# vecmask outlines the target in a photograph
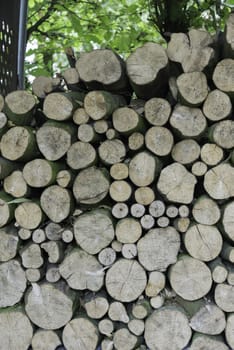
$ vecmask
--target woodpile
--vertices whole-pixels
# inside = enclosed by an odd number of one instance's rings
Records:
[[[187,33],[173,33],[166,49],[155,43],[148,43],[134,51],[125,61],[113,51],[104,49],[82,54],[75,67],[64,71],[63,79],[40,77],[36,78],[32,86],[33,92],[15,91],[0,99],[0,303],[0,350],[97,350],[148,350],[216,350],[234,349],[234,122],[232,116],[234,92],[234,53],[233,40],[234,14],[230,14],[221,41],[205,31],[192,29]]]

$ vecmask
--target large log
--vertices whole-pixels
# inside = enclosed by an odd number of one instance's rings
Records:
[[[0,262],[4,262],[8,261],[12,259],[16,256],[18,247],[19,247],[19,240],[18,233],[16,229],[13,225],[9,225],[0,229]]]

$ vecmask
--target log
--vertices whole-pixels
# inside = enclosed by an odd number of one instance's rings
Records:
[[[128,328],[132,334],[133,334],[139,337],[140,336],[144,333],[145,325],[143,320],[137,319],[134,319],[130,320],[128,324]]]
[[[205,143],[201,148],[201,152],[200,157],[201,155],[201,160],[209,166],[214,166],[221,162],[223,158],[224,154],[224,153],[223,149],[214,143]]]
[[[59,186],[64,188],[68,188],[72,187],[75,176],[72,170],[64,169],[66,170],[62,170],[58,171],[58,172],[56,176],[56,182]]]
[[[0,336],[1,348],[4,349],[13,350],[18,349],[23,350],[27,350],[30,346],[33,334],[33,327],[30,321],[21,308],[12,309],[8,308],[10,309],[1,310],[0,315]]]
[[[201,177],[205,175],[208,169],[207,164],[203,162],[199,161],[196,161],[192,166],[192,167],[191,171],[193,175],[197,177]]]
[[[165,216],[161,216],[163,217],[159,217],[157,220],[157,226],[161,228],[165,228],[169,226],[170,222],[169,218]]]
[[[142,229],[140,224],[138,220],[134,218],[128,217],[126,218],[120,219],[117,223],[115,229],[115,234],[118,241],[125,244],[131,243],[135,243],[138,241],[142,234]]]
[[[215,143],[219,146],[225,149],[230,149],[234,147],[233,135],[234,131],[234,122],[230,120],[224,120],[226,121],[221,121],[214,124],[210,127],[209,132],[209,137],[211,141]]]
[[[45,231],[47,239],[51,240],[52,241],[57,241],[61,240],[62,236],[63,229],[61,225],[57,223],[51,222],[50,222],[46,225],[45,230]]]
[[[143,119],[135,110],[128,107],[122,107],[115,109],[112,115],[112,120],[113,126],[117,132],[126,136],[130,136],[133,132],[140,131],[144,128],[144,124]]]
[[[91,166],[95,164],[97,159],[97,156],[95,148],[93,147],[91,143],[78,141],[78,142],[73,143],[67,152],[67,156],[66,160],[68,165],[71,169],[77,170],[80,170]]]
[[[98,329],[100,333],[107,336],[107,337],[111,337],[114,330],[114,325],[112,321],[108,318],[103,318],[105,319],[100,320],[98,324]],[[102,344],[102,349],[105,349]]]
[[[170,153],[174,143],[174,139],[173,135],[170,130],[164,127],[158,126],[154,126],[150,128],[146,132],[145,136],[145,140],[146,148],[151,151],[151,152],[157,156],[165,156],[169,154]]]
[[[135,218],[141,218],[145,213],[145,206],[141,204],[137,203],[133,203],[135,204],[132,204],[130,209],[131,215]]]
[[[18,205],[15,211],[15,219],[19,226],[26,229],[33,230],[37,228],[43,221],[44,219],[44,215],[38,203],[31,201],[27,201],[29,202],[25,202]]]
[[[233,300],[234,298],[233,296],[234,286],[229,285],[226,283],[219,283],[221,284],[217,284],[215,288],[214,297],[216,304],[225,312],[234,312],[234,304]]]
[[[127,244],[123,244],[121,252],[123,257],[123,258],[128,259],[134,259],[137,255],[137,249],[136,244],[130,243],[125,243]]]
[[[199,223],[205,225],[212,225],[216,224],[219,220],[221,216],[221,212],[219,208],[219,207],[215,201],[207,196],[208,195],[204,195],[200,197],[194,202],[194,204],[192,210],[192,214],[195,220]]]
[[[82,290],[87,289],[95,292],[96,291],[100,290],[103,285],[104,273],[102,266],[95,257],[78,248],[74,248],[67,254],[62,262],[59,267],[59,271],[61,275],[67,282],[69,286],[73,289],[78,290]]]
[[[22,239],[20,240],[27,240],[31,237],[32,233],[32,231],[27,229],[20,228],[18,232],[18,236]]]
[[[12,121],[15,125],[21,125],[21,126],[30,124],[32,120],[36,105],[36,100],[34,96],[29,92],[22,90],[16,90],[18,91],[9,92],[5,98],[5,102],[3,111],[7,115],[8,119]]]
[[[115,262],[116,258],[116,252],[113,248],[109,247],[108,247],[101,250],[98,255],[98,259],[101,264],[105,266],[109,266],[113,264]]]
[[[20,253],[22,261],[22,265],[26,268],[40,268],[43,264],[44,260],[43,258],[41,249],[39,245],[34,243],[29,242],[27,245],[23,246],[23,247],[20,251]]]
[[[147,319],[145,323],[145,331],[144,335],[146,344],[150,349],[154,350],[161,349],[159,350],[173,349],[171,350],[179,349],[183,349],[188,343],[190,339],[192,334],[188,319],[185,314],[180,308],[167,306],[153,312]]]
[[[32,287],[29,288],[25,296],[25,310],[27,315],[34,324],[46,330],[53,330],[58,329],[62,327],[68,323],[72,317],[75,300],[76,297],[75,292],[70,289],[63,283],[52,284],[48,283],[32,283]]]
[[[109,318],[113,321],[118,321],[124,323],[128,323],[129,321],[129,317],[127,313],[126,309],[123,303],[117,301],[113,301],[110,305],[109,307],[108,314]]]
[[[194,193],[194,189],[197,182],[196,177],[192,174],[181,164],[175,162],[162,169],[158,180],[157,187],[161,194],[165,196],[168,200],[172,202],[176,202],[184,204],[188,204],[192,202]]]
[[[207,294],[211,288],[212,284],[211,272],[205,263],[199,260],[193,258],[188,255],[181,255],[175,264],[170,267],[169,272],[169,280],[172,287],[175,292],[184,299],[190,301],[199,299]]]
[[[95,131],[92,125],[88,124],[83,124],[78,127],[77,137],[79,141],[84,142],[88,142],[93,143],[98,140],[98,136]]]
[[[48,254],[48,262],[52,264],[61,262],[62,258],[63,260],[64,252],[64,247],[61,241],[49,241],[49,242],[45,242],[40,245],[43,250]]]
[[[94,255],[99,253],[102,249],[107,247],[111,242],[114,238],[114,228],[112,218],[110,214],[107,210],[103,209],[94,209],[78,216],[74,223],[74,236],[77,243],[83,250],[90,254]]]
[[[113,340],[112,340],[108,338],[104,338],[101,343],[101,350],[113,350],[114,348]]]
[[[225,330],[225,338],[227,342],[230,347],[230,348],[234,348],[234,314],[229,314],[227,317],[227,322]]]
[[[140,220],[141,225],[143,229],[147,230],[151,229],[154,226],[155,222],[155,218],[148,214],[146,214],[142,216]]]
[[[127,217],[129,210],[129,209],[126,203],[119,203],[121,202],[117,203],[112,207],[112,214],[115,218],[119,219],[123,219],[123,218]]]
[[[63,242],[67,243],[71,243],[73,241],[74,235],[73,230],[71,229],[65,229],[62,233],[62,238]]]
[[[177,84],[179,96],[179,98],[183,104],[188,105],[186,106],[196,107],[200,106],[205,100],[207,98],[208,92],[208,88],[207,79],[205,74],[201,72],[192,72],[190,73],[184,73],[180,75],[177,79]]]
[[[225,282],[226,278],[227,278],[228,272],[226,266],[225,266],[220,258],[221,257],[218,257],[210,262],[209,263],[209,267],[211,271],[212,275],[212,278],[215,283],[221,283]]]
[[[112,265],[106,274],[106,288],[109,295],[113,298],[119,301],[124,302],[128,302],[133,301],[141,295],[144,290],[146,286],[146,274],[142,266],[135,260],[120,259]]]
[[[107,120],[101,119],[102,120],[98,120],[93,123],[93,127],[96,133],[101,135],[106,134],[109,128],[109,124]]]
[[[83,300],[83,305],[86,312],[88,316],[92,319],[99,319],[103,318],[105,314],[106,314],[109,308],[109,303],[107,299],[107,296],[103,293],[101,292],[96,294],[92,293],[86,294]]]
[[[209,196],[216,200],[228,199],[232,196],[234,196],[234,182],[233,184],[234,169],[230,164],[226,163],[223,163],[218,165],[207,171],[207,172],[204,177],[204,187]]]
[[[188,165],[193,163],[199,158],[200,154],[200,147],[199,145],[195,140],[191,139],[185,139],[175,144],[172,149],[171,154],[172,157],[174,161],[184,165]]]
[[[80,78],[78,72],[75,67],[68,67],[62,74],[63,78],[68,89],[68,90],[75,91],[82,91],[83,88],[85,88],[84,83],[83,85],[80,81]]]
[[[112,182],[109,188],[109,194],[112,199],[116,202],[125,202],[129,200],[132,194],[132,188],[130,184],[127,181],[123,180],[117,180]]]
[[[29,268],[30,269],[26,269],[25,274],[26,277],[28,282],[33,283],[35,283],[41,280],[44,276],[44,270],[42,267],[41,269]]]
[[[190,348],[192,350],[199,350],[205,347],[206,350],[230,350],[224,342],[223,338],[218,338],[205,335],[196,334],[196,332],[193,337],[192,342]]]
[[[48,93],[49,93],[56,89],[60,84],[60,79],[59,81],[59,85],[53,78],[44,76],[37,76],[32,83],[32,90],[34,95],[36,95],[39,99],[44,99]]]
[[[5,101],[3,96],[1,94],[0,97],[0,113],[3,109]]]
[[[63,188],[57,185],[53,185],[48,187],[42,192],[40,199],[40,204],[42,209],[49,218],[51,220],[56,223],[62,222],[63,220],[67,218],[72,211],[73,207],[73,199],[69,190]],[[53,204],[53,206],[51,206],[51,201]]]
[[[158,44],[151,42],[149,42],[138,48],[127,58],[126,63],[127,73],[134,90],[137,96],[144,99],[148,99],[154,97],[161,97],[165,93],[167,86],[168,64],[168,60],[166,52],[164,48]]]
[[[17,198],[27,197],[30,193],[29,187],[28,186],[23,176],[23,175],[22,171],[18,170],[15,170],[8,176],[4,178],[3,185],[4,191],[14,197]]]
[[[148,282],[146,287],[145,292],[148,297],[156,297],[164,288],[166,284],[166,279],[165,274],[159,271],[153,271],[149,273],[149,277]]]
[[[131,312],[133,317],[140,320],[144,319],[149,315],[151,314],[152,310],[148,299],[146,299],[143,297],[144,298],[139,298],[136,303],[133,304]]]
[[[0,112],[0,138],[1,138],[3,134],[7,131],[8,127],[8,120],[6,115],[4,114],[6,113]],[[0,103],[1,105],[1,100]]]
[[[135,190],[134,195],[136,202],[138,203],[146,206],[151,204],[154,200],[155,198],[155,194],[152,188],[147,186],[145,187],[140,187]]]
[[[0,180],[2,180],[6,178],[9,175],[15,170],[18,170],[19,166],[19,164],[14,161],[10,161],[2,157],[0,157]],[[0,148],[1,150],[1,146],[0,144]]]
[[[128,176],[128,166],[124,163],[116,163],[112,165],[110,169],[110,173],[111,177],[115,180],[123,180],[127,178]]]
[[[173,224],[177,231],[181,233],[185,233],[189,227],[190,223],[190,219],[187,217],[181,217],[183,218],[178,218],[175,220],[174,220]]]
[[[224,206],[223,210],[222,221],[222,225],[224,232],[225,236],[227,236],[227,238],[234,242],[234,231],[233,222],[233,218],[234,202],[232,201],[228,203]]]
[[[3,191],[0,191],[0,227],[3,227],[11,222],[14,217],[14,214],[15,206],[13,197],[10,196]]]
[[[135,348],[136,348],[137,345],[139,345],[138,337],[130,332],[127,328],[121,328],[116,331],[113,336],[113,340],[114,346],[116,350],[131,350]]]
[[[217,89],[210,91],[203,105],[203,112],[206,117],[210,120],[214,122],[217,122],[230,116],[230,115],[232,111],[232,104],[229,96],[225,93]]]
[[[166,213],[167,217],[171,219],[172,218],[174,218],[178,216],[179,212],[178,208],[174,205],[168,205],[166,211]]]
[[[47,267],[46,273],[45,277],[47,282],[54,283],[58,282],[60,280],[61,276],[59,272],[59,268],[57,264],[48,264]]]
[[[142,133],[138,132],[135,132],[131,134],[128,139],[128,146],[131,151],[137,151],[143,148],[144,146],[144,135]]]
[[[26,289],[26,278],[25,273],[19,262],[15,258],[6,262],[0,263],[0,278],[1,282],[0,299],[0,308],[4,308],[7,307],[12,306],[18,303],[22,298]]]
[[[88,114],[83,107],[78,107],[73,113],[72,120],[73,118],[73,122],[77,125],[80,125],[88,123],[90,118]],[[96,128],[95,131],[97,131]]]
[[[155,126],[162,126],[166,124],[170,116],[171,112],[171,107],[169,103],[166,99],[154,97],[146,101],[144,108],[144,112],[146,120],[152,125]]]
[[[152,202],[149,207],[149,211],[150,215],[151,215],[156,218],[157,218],[163,215],[165,211],[166,208],[164,202],[160,200],[156,200]]]
[[[142,265],[147,271],[151,271],[155,270],[160,271],[165,271],[169,265],[174,264],[176,261],[180,246],[180,238],[178,232],[172,227],[165,228],[156,228],[152,229],[147,233],[137,242],[138,256],[139,261]]]
[[[108,165],[112,165],[120,162],[125,158],[126,154],[126,148],[123,142],[119,139],[115,139],[111,140],[107,140],[102,143],[101,144],[98,148],[98,153],[101,160],[104,164]]]
[[[16,229],[13,225],[9,225],[0,229],[0,262],[6,262],[12,259],[16,256],[19,245],[19,240],[18,233]]]
[[[61,341],[58,335],[55,331],[49,330],[38,329],[33,335],[31,344],[34,350],[52,350],[56,349],[59,345],[62,345]]]
[[[234,246],[233,246],[229,244],[225,241],[224,241],[221,252],[221,257],[226,260],[232,263],[234,263]]]
[[[228,17],[225,24],[224,39],[223,47],[223,51],[222,53],[224,57],[227,57],[234,58],[234,53],[233,36],[234,31],[233,29],[234,17],[232,12],[231,12]]]
[[[214,70],[212,78],[215,85],[218,89],[228,94],[231,98],[233,97],[234,87],[234,77],[233,73],[234,67],[234,60],[230,58],[226,58],[226,59],[221,60],[216,66]]]

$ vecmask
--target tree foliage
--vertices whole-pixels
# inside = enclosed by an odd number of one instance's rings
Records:
[[[223,27],[224,20],[234,4],[234,0],[107,0],[29,0],[28,25],[27,35],[26,74],[35,76],[42,75],[53,75],[56,71],[65,69],[68,64],[64,51],[67,47],[73,47],[77,53],[91,50],[95,48],[111,48],[123,56],[127,56],[135,48],[147,41],[152,41],[162,43],[168,40],[171,32],[185,32],[191,27],[203,27],[213,32]]]

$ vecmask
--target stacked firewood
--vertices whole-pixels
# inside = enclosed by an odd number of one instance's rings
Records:
[[[134,51],[125,61],[113,51],[104,49],[82,54],[76,63],[76,67],[67,69],[61,78],[37,77],[32,85],[33,92],[15,91],[0,99],[0,178],[1,182],[0,201],[0,350],[7,350],[94,350],[98,348],[104,350],[170,350],[223,350],[234,349],[234,122],[232,117],[234,92],[234,13],[228,19],[225,32],[214,38],[204,30],[191,29],[188,33],[173,33],[166,49],[155,43],[148,43]]]

